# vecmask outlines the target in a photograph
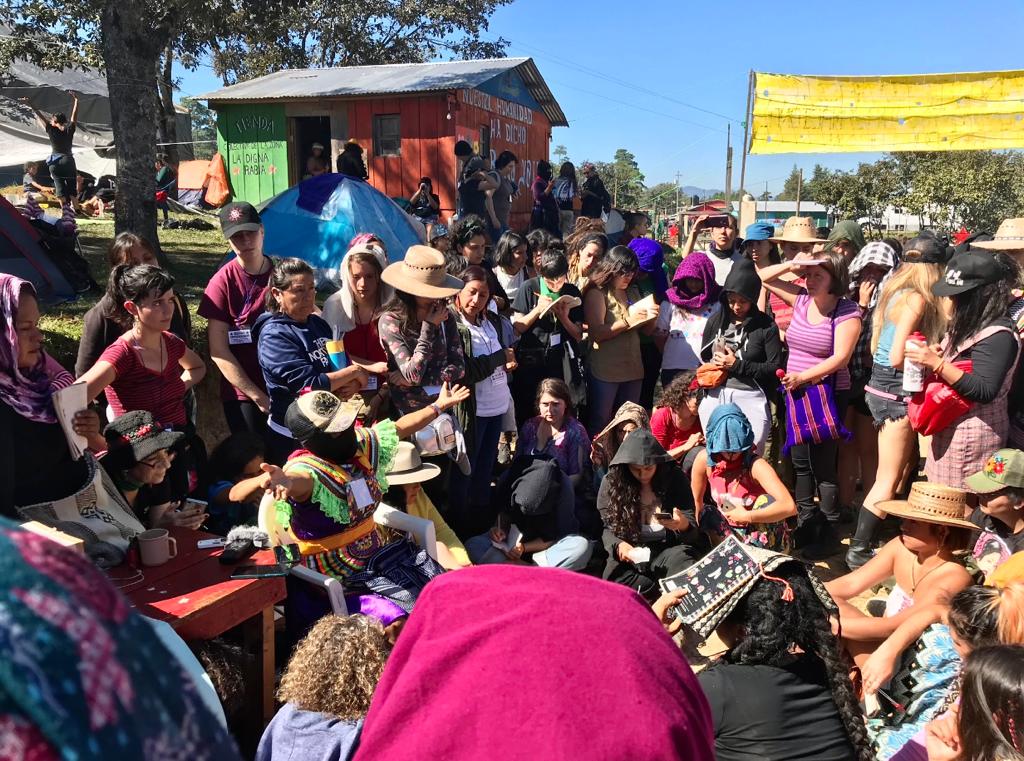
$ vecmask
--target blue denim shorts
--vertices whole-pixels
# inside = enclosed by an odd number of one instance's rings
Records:
[[[879,428],[887,421],[894,421],[906,417],[908,413],[907,397],[903,390],[903,372],[893,367],[874,364],[869,382],[866,387],[866,402],[871,414],[875,426]],[[874,391],[899,397],[899,400],[894,400],[873,392]]]

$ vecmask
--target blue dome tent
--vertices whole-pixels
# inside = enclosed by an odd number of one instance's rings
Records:
[[[390,198],[364,181],[343,174],[331,173],[307,179],[266,201],[260,209],[265,235],[264,249],[269,255],[298,257],[308,262],[317,270],[319,283],[326,279],[337,283],[337,269],[351,239],[358,233],[372,233],[384,241],[390,262],[401,260],[409,246],[424,242],[424,228],[408,215]]]

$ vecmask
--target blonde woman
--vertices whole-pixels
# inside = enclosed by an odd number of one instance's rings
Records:
[[[875,507],[878,502],[893,499],[901,482],[906,480],[910,466],[917,463],[917,434],[912,430],[907,414],[908,393],[903,390],[904,349],[907,339],[915,332],[923,334],[930,345],[939,341],[945,331],[946,323],[940,299],[932,293],[932,286],[942,277],[946,246],[932,235],[923,234],[907,242],[901,267],[893,273],[885,284],[874,308],[871,341],[872,373],[865,387],[867,404],[878,432],[878,451],[885,456],[879,457],[874,484],[865,495],[856,530],[846,557],[847,564],[853,570],[869,560],[884,514]]]

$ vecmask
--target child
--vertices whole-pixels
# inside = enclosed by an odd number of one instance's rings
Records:
[[[786,553],[791,549],[790,534],[785,521],[797,514],[793,498],[770,464],[755,453],[753,428],[739,407],[731,402],[716,406],[709,418],[706,433],[707,446],[705,450],[697,454],[691,476],[694,504],[700,507],[704,502],[705,492],[710,484],[713,505],[700,512],[700,524],[710,532],[722,537],[732,534],[747,544]]]
[[[233,526],[256,523],[258,506],[264,492],[263,475],[260,466],[265,457],[265,446],[262,438],[247,432],[238,432],[230,435],[216,447],[209,458],[207,479],[208,487],[207,497],[210,518],[207,525],[213,533],[226,534]]]
[[[302,758],[348,758],[354,748],[376,687],[391,649],[385,629],[374,619],[357,614],[344,617],[331,615],[320,619],[296,648],[281,679],[277,698],[284,704],[264,731],[256,753],[256,761],[279,761]]]
[[[663,390],[657,406],[651,418],[651,431],[660,444],[678,461],[683,461],[685,470],[689,472],[697,453],[697,448],[705,442],[698,415],[698,390],[695,373],[689,370],[677,376]]]

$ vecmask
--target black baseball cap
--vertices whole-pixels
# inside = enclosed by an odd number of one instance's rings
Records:
[[[943,279],[933,285],[932,290],[936,296],[952,296],[967,292],[979,287],[999,281],[1005,274],[995,259],[990,253],[973,249],[954,255],[947,263]]]
[[[221,209],[219,216],[224,237],[229,239],[236,233],[246,231],[256,231],[262,227],[261,217],[253,205],[246,202],[237,202],[228,204]]]
[[[949,260],[952,252],[944,240],[927,231],[925,231],[905,243],[903,247],[902,259],[904,263],[914,264],[919,263],[944,264]]]

